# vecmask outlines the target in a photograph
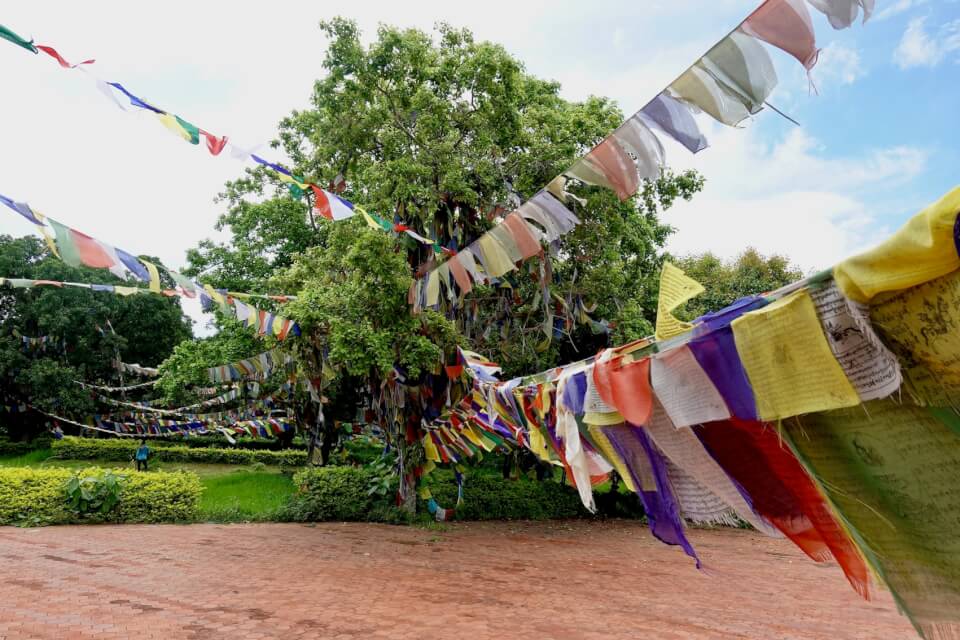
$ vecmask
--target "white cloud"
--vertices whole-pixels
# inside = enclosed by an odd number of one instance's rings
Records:
[[[872,204],[871,192],[903,185],[923,172],[928,154],[920,149],[900,147],[873,150],[849,157],[829,157],[827,147],[799,129],[792,130],[782,139],[772,144],[759,140],[755,129],[739,130],[712,128],[710,148],[693,157],[671,148],[674,168],[697,167],[707,178],[706,188],[691,201],[677,204],[665,214],[665,220],[678,229],[667,245],[671,252],[680,254],[710,251],[722,257],[732,258],[751,245],[765,254],[784,254],[805,271],[822,269],[877,242],[888,233]]]
[[[867,74],[867,70],[862,61],[859,50],[848,47],[838,42],[832,42],[821,50],[817,65],[813,72],[815,82],[821,90],[828,85],[850,85]]]
[[[876,14],[874,21],[882,21],[903,13],[915,7],[927,4],[928,0],[898,0],[888,5]]]
[[[916,67],[934,67],[951,54],[960,50],[960,19],[943,24],[933,35],[926,30],[926,17],[917,17],[911,19],[893,55],[893,60],[898,67],[905,70]]]

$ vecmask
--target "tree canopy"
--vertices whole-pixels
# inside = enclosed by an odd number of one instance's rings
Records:
[[[35,288],[0,287],[0,384],[8,401],[29,400],[32,405],[44,410],[77,414],[90,413],[94,407],[89,393],[75,384],[75,380],[117,384],[115,359],[156,367],[166,358],[177,344],[192,337],[191,322],[184,315],[177,301],[151,294],[124,296],[78,288],[48,286]],[[40,239],[33,237],[14,238],[0,235],[0,273],[7,277],[87,283],[123,283],[105,271],[70,267],[51,255]],[[41,349],[26,347],[14,332],[27,337],[48,336],[52,343]]]
[[[804,275],[797,267],[790,265],[788,258],[778,255],[763,256],[755,248],[747,248],[736,259],[725,261],[710,253],[686,256],[673,261],[689,275],[705,287],[705,292],[686,303],[679,314],[691,320],[708,312],[718,310],[743,297],[771,291],[801,279]]]
[[[323,66],[327,74],[313,84],[310,109],[295,111],[281,122],[278,143],[292,159],[294,174],[332,189],[386,218],[400,221],[445,247],[460,249],[492,226],[497,216],[530,197],[616,127],[624,119],[621,110],[607,98],[591,97],[581,102],[563,99],[558,83],[536,78],[499,45],[475,41],[470,32],[439,24],[434,34],[381,26],[374,41],[365,47],[356,24],[339,18],[320,24],[329,42]],[[302,297],[286,311],[307,327],[303,341],[327,345],[332,358],[355,372],[368,365],[439,356],[439,345],[451,332],[430,315],[411,320],[404,287],[419,270],[435,263],[433,250],[401,234],[372,234],[357,223],[333,223],[308,217],[309,205],[267,171],[259,167],[227,185],[221,197],[227,208],[218,223],[232,234],[228,243],[205,242],[189,253],[192,274],[202,273],[214,286],[262,290],[270,279]],[[446,313],[461,340],[502,363],[508,373],[526,373],[595,351],[609,342],[633,339],[651,332],[662,248],[671,230],[657,215],[679,197],[688,199],[702,187],[702,178],[694,172],[675,174],[667,170],[659,180],[646,183],[637,197],[621,203],[612,192],[586,186],[577,192],[586,202],[575,210],[583,222],[540,260],[532,259],[493,287],[478,287],[462,309]],[[549,296],[543,296],[539,274],[548,260]],[[337,254],[359,247],[348,265]],[[348,294],[322,290],[344,288],[347,282],[358,289]],[[365,299],[358,290],[364,286],[381,299]],[[575,322],[545,322],[548,313]],[[383,340],[386,325],[397,340]]]

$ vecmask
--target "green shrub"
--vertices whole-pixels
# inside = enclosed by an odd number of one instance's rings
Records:
[[[119,502],[125,476],[119,476],[108,470],[99,475],[85,475],[81,473],[74,474],[66,483],[64,489],[70,510],[79,517],[87,515],[104,516],[110,512]]]
[[[170,444],[151,441],[149,445],[151,452],[150,459],[166,462],[214,463],[247,465],[259,462],[268,465],[303,466],[306,462],[306,451],[288,450],[281,451],[215,448],[195,448],[178,444]],[[62,459],[96,459],[125,462],[131,459],[139,441],[134,439],[101,439],[70,437],[53,441],[52,448],[53,454]]]
[[[456,520],[509,520],[522,519],[537,520],[584,517],[591,515],[583,506],[577,492],[574,488],[553,481],[539,481],[523,478],[519,480],[505,480],[498,476],[486,474],[468,474],[464,483],[464,501],[457,507],[457,486],[452,473],[446,470],[438,470],[429,475],[429,485],[434,498],[441,508],[456,508],[455,516]],[[426,511],[427,505],[421,500],[418,505],[418,510]]]
[[[128,474],[120,484],[119,502],[107,513],[98,518],[99,522],[150,523],[188,521],[197,519],[201,486],[196,474],[180,472],[173,473],[156,472],[147,474]],[[80,517],[71,511],[66,486],[75,474],[68,469],[38,469],[23,467],[19,468],[0,468],[0,525],[24,523],[35,524],[65,524],[79,521]],[[102,477],[103,469],[91,468],[80,473],[81,478]]]
[[[392,504],[392,496],[382,496],[369,493],[369,487],[375,475],[371,470],[363,468],[334,466],[301,470],[293,477],[297,491],[281,514],[284,519],[303,522],[310,521],[391,521],[398,517]]]
[[[235,449],[265,450],[282,451],[280,439],[264,439],[238,438],[235,444],[231,444],[222,436],[205,435],[207,436],[193,436],[176,441],[181,445],[193,448],[212,448]],[[306,451],[307,447],[300,439],[290,444],[287,449]]]
[[[39,437],[29,441],[14,441],[4,437],[0,437],[0,456],[22,456],[35,450],[49,448],[51,445],[51,438],[47,437]]]
[[[284,519],[299,521],[370,521],[396,523],[407,522],[411,518],[393,505],[394,490],[385,495],[371,494],[370,487],[376,484],[377,472],[370,468],[342,467],[325,467],[303,470],[295,475],[294,482],[298,490],[281,514]],[[540,482],[527,479],[516,481],[504,480],[494,475],[468,475],[465,486],[464,501],[456,510],[456,520],[520,519],[534,520],[583,517],[590,515],[582,505],[576,490],[553,481]],[[448,509],[456,506],[457,488],[451,471],[438,470],[430,475],[430,488],[439,505]],[[427,513],[427,504],[420,499],[417,512]]]

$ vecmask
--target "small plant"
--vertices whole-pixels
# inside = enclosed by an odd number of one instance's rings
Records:
[[[105,515],[111,511],[119,502],[123,483],[127,478],[115,474],[111,471],[106,471],[99,475],[82,476],[75,473],[65,484],[65,491],[69,510],[78,516]]]
[[[254,472],[262,472],[266,470],[266,465],[262,462],[255,462],[250,465],[250,470]]]
[[[376,495],[381,496],[386,496],[391,492],[396,478],[395,469],[395,460],[383,456],[372,462],[368,467],[371,473],[366,493],[370,496]]]

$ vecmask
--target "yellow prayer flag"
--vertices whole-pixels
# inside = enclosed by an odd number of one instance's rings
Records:
[[[846,296],[859,302],[870,302],[873,297],[884,292],[898,291],[922,284],[960,268],[960,260],[954,235],[955,226],[960,207],[960,186],[913,217],[889,239],[873,249],[839,263],[834,269],[834,277],[839,287]]]
[[[145,265],[148,271],[150,278],[149,291],[156,293],[161,293],[161,283],[158,268],[152,263],[141,258],[139,260]]]
[[[188,132],[179,124],[174,115],[170,114],[158,114],[158,118],[160,121],[167,129],[176,134],[188,142],[192,142],[192,135]]]
[[[355,205],[354,210],[360,212],[368,226],[374,229],[379,230],[383,230],[381,226],[370,216],[370,214],[360,207]]]
[[[755,395],[758,416],[763,420],[772,421],[796,415],[853,406],[860,403],[859,396],[835,358],[825,337],[812,300],[807,290],[802,289],[761,309],[747,313],[731,323],[737,349]]]
[[[515,265],[511,260],[506,250],[492,235],[484,234],[477,241],[482,253],[485,265],[489,270],[489,275],[493,277],[498,277],[514,269]]]
[[[426,295],[426,305],[430,308],[439,304],[440,286],[440,279],[438,274],[435,270],[427,274]]]
[[[624,483],[630,491],[636,493],[637,489],[632,480],[631,475],[624,462],[617,454],[601,428],[596,426],[589,426],[588,429],[592,442],[595,443],[601,455],[609,464],[613,466]]]
[[[690,278],[679,268],[668,262],[664,262],[663,269],[661,274],[655,334],[656,340],[664,340],[681,334],[692,328],[692,324],[678,320],[673,315],[673,311],[685,302],[703,292],[704,288],[701,284]]]
[[[120,286],[114,286],[114,293],[123,296],[135,295],[141,293],[141,289],[136,287]]]
[[[960,315],[960,270],[909,289],[882,302],[871,306],[870,317],[874,327],[900,361],[906,389],[916,403],[922,406],[960,407],[960,368],[956,367],[960,359]]]
[[[441,458],[437,449],[429,433],[426,433],[422,441],[425,453],[428,460],[435,462],[441,462]]]

